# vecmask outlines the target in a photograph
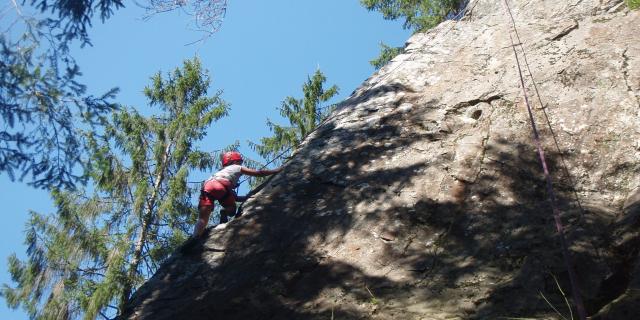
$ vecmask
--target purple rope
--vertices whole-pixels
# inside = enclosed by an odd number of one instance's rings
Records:
[[[577,281],[577,277],[571,263],[571,259],[564,233],[564,229],[559,212],[557,208],[557,199],[553,189],[552,182],[546,161],[539,134],[525,87],[524,79],[519,59],[512,36],[509,34],[513,51],[515,56],[521,84],[534,137],[534,141],[536,146],[546,181],[546,186],[552,211],[554,218],[557,232],[560,240],[565,266],[568,272],[571,284],[573,297],[577,310],[579,316],[581,320],[587,320],[586,311],[582,299],[579,286]],[[503,0],[506,6],[512,22],[514,30],[517,32],[515,21],[510,8],[506,0]]]

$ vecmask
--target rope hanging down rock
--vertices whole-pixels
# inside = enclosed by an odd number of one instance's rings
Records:
[[[557,206],[557,199],[553,188],[551,179],[545,157],[545,154],[540,141],[540,137],[529,101],[525,85],[524,78],[518,54],[516,48],[518,44],[524,53],[524,47],[521,41],[517,44],[514,43],[513,37],[509,34],[512,47],[516,61],[517,67],[525,101],[533,134],[534,142],[536,146],[546,182],[546,186],[550,204],[560,242],[565,265],[570,279],[572,290],[573,299],[577,309],[578,315],[581,320],[586,320],[586,311],[582,300],[581,293],[571,259],[564,233],[564,229],[560,215]],[[514,31],[517,33],[516,23],[507,0],[504,1],[507,13],[510,17]]]

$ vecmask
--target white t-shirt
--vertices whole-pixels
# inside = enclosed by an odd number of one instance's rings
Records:
[[[241,165],[233,164],[234,165],[229,165],[225,167],[224,167],[213,175],[214,178],[220,178],[228,180],[231,184],[231,188],[235,188],[241,175],[242,175],[241,170],[242,166]]]

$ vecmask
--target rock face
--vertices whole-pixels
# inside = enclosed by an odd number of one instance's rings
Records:
[[[135,293],[122,319],[495,319],[503,317],[561,319],[554,308],[569,318],[570,287],[545,190],[545,182],[532,136],[510,36],[523,47],[516,46],[558,198],[558,202],[587,311],[596,319],[637,319],[640,312],[640,11],[629,11],[622,0],[510,0],[518,34],[514,33],[502,0],[474,0],[462,21],[447,21],[436,28],[410,38],[405,51],[356,90],[320,128],[310,136],[282,172],[244,205],[244,217],[209,230],[206,238],[174,254],[150,280]]]

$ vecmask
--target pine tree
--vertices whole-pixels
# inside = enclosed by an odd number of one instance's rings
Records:
[[[380,43],[380,47],[381,51],[378,57],[370,61],[370,64],[377,70],[381,68],[389,62],[396,56],[404,52],[404,47],[391,47],[383,43]]]
[[[8,26],[0,36],[0,128],[0,173],[5,173],[13,180],[31,176],[28,184],[41,188],[73,188],[79,182],[84,183],[80,154],[81,142],[78,138],[77,127],[98,127],[102,124],[102,118],[110,114],[116,106],[111,102],[118,90],[114,88],[97,97],[87,94],[87,87],[79,82],[80,69],[71,55],[68,47],[77,39],[82,46],[89,44],[88,30],[95,15],[99,15],[103,22],[124,5],[121,0],[48,1],[44,0],[12,1],[0,17],[0,21]],[[32,10],[20,8],[28,4],[42,14],[30,14]]]
[[[126,5],[124,0],[25,0],[21,1],[7,1],[0,18],[0,25],[6,26],[0,36],[0,173],[6,173],[11,180],[28,178],[29,184],[41,188],[73,188],[79,183],[85,183],[80,155],[82,145],[76,130],[81,127],[93,126],[99,128],[102,123],[102,117],[108,116],[115,107],[111,102],[118,90],[114,88],[97,97],[87,94],[87,87],[79,81],[80,69],[70,53],[70,46],[78,42],[81,46],[92,45],[89,33],[92,23],[97,20],[106,21]],[[222,0],[143,0],[136,3],[147,9],[148,16],[179,9],[194,16],[195,27],[209,35],[219,28],[226,11],[226,1]],[[23,10],[21,6],[31,7]]]
[[[99,127],[102,123],[102,118],[108,116],[116,107],[111,101],[118,89],[113,89],[98,97],[87,94],[87,87],[78,82],[78,78],[81,74],[78,66],[68,54],[67,50],[51,43],[48,49],[46,43],[50,40],[47,27],[41,23],[30,20],[24,25],[27,30],[16,40],[10,39],[11,31],[0,35],[0,173],[5,173],[12,179],[17,178],[21,180],[30,175],[30,184],[36,187],[47,188],[73,187],[77,182],[83,182],[82,173],[77,167],[81,163],[80,154],[81,142],[76,131],[78,127]],[[65,42],[58,44],[62,47],[67,47]]]
[[[435,26],[449,17],[458,13],[468,1],[464,0],[361,0],[361,4],[369,10],[380,11],[383,15],[384,19],[393,20],[404,18],[404,28],[408,29],[412,29],[417,32],[425,31]]]
[[[285,98],[279,109],[280,114],[288,120],[290,126],[285,126],[276,124],[270,120],[267,120],[267,125],[274,136],[261,138],[260,143],[250,143],[250,145],[260,156],[276,165],[280,165],[286,157],[290,155],[306,136],[310,133],[327,117],[334,107],[333,105],[323,106],[321,104],[326,102],[338,94],[338,87],[334,85],[327,89],[323,88],[326,78],[320,70],[317,70],[312,77],[308,77],[307,81],[303,85],[302,89],[304,97],[300,100],[290,96]]]
[[[94,319],[101,316],[107,318],[118,313],[136,288],[157,269],[159,264],[189,235],[197,214],[192,206],[187,181],[188,173],[194,169],[211,169],[218,158],[198,150],[194,144],[203,138],[208,127],[214,122],[228,114],[228,107],[217,92],[213,97],[207,97],[209,78],[197,59],[185,61],[183,66],[164,77],[159,73],[152,77],[152,84],[143,90],[151,105],[160,109],[160,115],[147,117],[125,107],[113,116],[103,135],[87,132],[86,139],[91,156],[88,168],[94,186],[89,190],[70,192],[53,191],[57,213],[50,216],[33,213],[26,238],[28,260],[23,262],[14,256],[10,257],[10,270],[17,287],[3,286],[2,294],[13,309],[22,306],[35,319]]]
[[[383,15],[384,19],[393,20],[404,18],[404,29],[411,29],[415,32],[422,32],[434,27],[444,20],[453,16],[461,11],[468,2],[468,0],[360,0],[362,5],[371,11],[380,11]],[[395,56],[404,52],[404,47],[391,47],[381,42],[381,50],[379,56],[369,62],[375,69],[379,69],[392,60]]]

